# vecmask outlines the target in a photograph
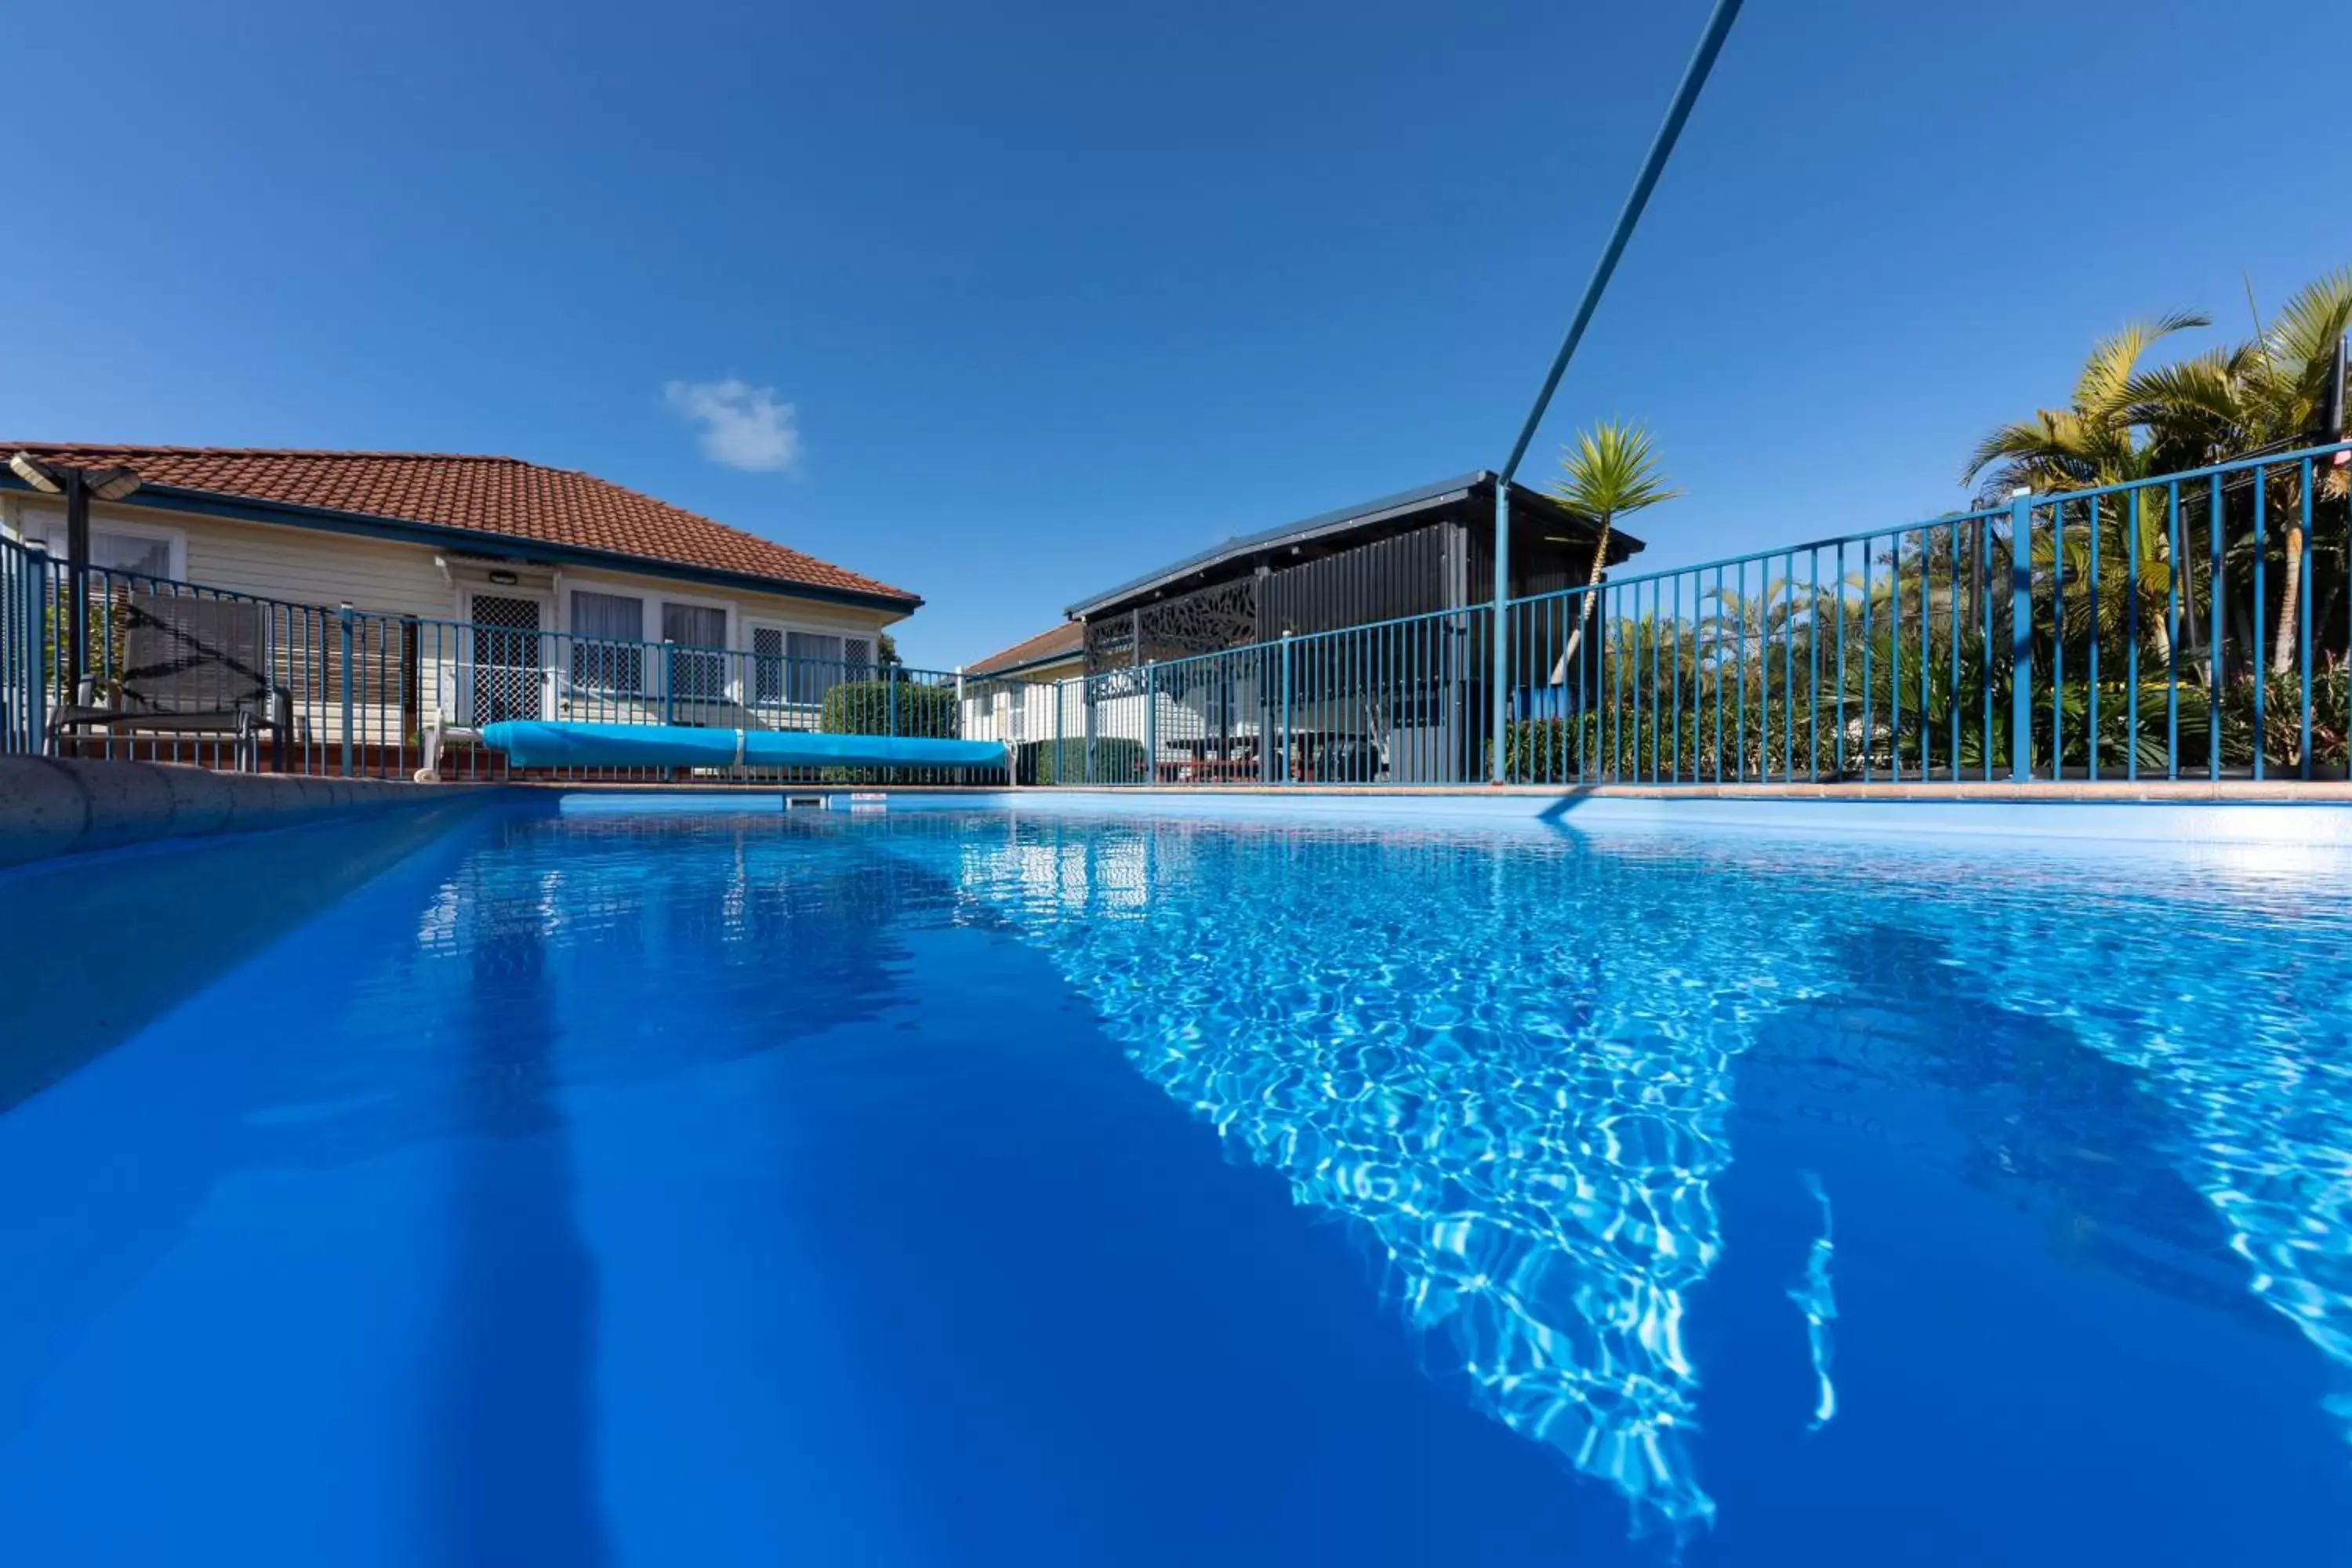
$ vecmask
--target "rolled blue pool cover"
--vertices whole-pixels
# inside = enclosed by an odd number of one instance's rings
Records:
[[[789,731],[745,730],[655,725],[597,724],[531,721],[500,721],[482,728],[483,743],[506,754],[511,765],[528,768],[575,766],[604,767],[665,766],[709,768],[856,766],[1003,769],[1009,764],[1008,749],[999,742]]]

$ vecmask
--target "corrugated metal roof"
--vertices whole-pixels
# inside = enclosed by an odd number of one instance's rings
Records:
[[[1498,478],[1495,471],[1481,469],[1362,503],[1337,509],[1273,529],[1233,538],[1144,575],[1097,594],[1070,606],[1066,612],[1074,620],[1098,614],[1125,600],[1203,573],[1238,557],[1377,525],[1412,513],[1469,499],[1475,491],[1491,491]],[[1570,513],[1554,499],[1513,483],[1513,507],[1544,508],[1589,530],[1592,524]],[[1627,555],[1641,549],[1641,542],[1616,531]]]

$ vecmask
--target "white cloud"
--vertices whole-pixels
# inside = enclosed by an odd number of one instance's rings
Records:
[[[779,401],[772,387],[755,387],[735,377],[711,382],[668,382],[663,389],[665,402],[674,412],[700,426],[699,444],[706,458],[730,468],[755,471],[788,471],[797,467],[802,447],[794,405]]]

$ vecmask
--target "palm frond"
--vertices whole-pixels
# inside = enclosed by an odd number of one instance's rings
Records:
[[[2267,334],[2271,353],[2284,374],[2324,371],[2338,342],[2352,328],[2352,268],[2342,268],[2315,279],[2290,299],[2274,319]]]
[[[2149,320],[2128,322],[2118,331],[2096,342],[2077,378],[2074,404],[2085,419],[2112,421],[2125,413],[2128,404],[2126,390],[2140,358],[2159,340],[2178,331],[2211,325],[2210,318],[2192,312],[2173,312]]]
[[[1561,476],[1552,492],[1573,509],[1593,518],[1612,519],[1678,498],[1681,492],[1670,485],[1660,470],[1654,443],[1646,430],[1636,423],[1607,420],[1579,433],[1573,445],[1563,450]]]

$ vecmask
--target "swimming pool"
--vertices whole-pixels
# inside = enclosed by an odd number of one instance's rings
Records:
[[[351,824],[32,868],[0,876],[0,919],[27,963],[0,1006],[0,1518],[25,1563],[2299,1563],[2341,1559],[2352,1523],[2352,867],[2334,856],[1611,830],[1536,823],[1208,820],[986,810],[729,814],[491,807],[453,830]]]

